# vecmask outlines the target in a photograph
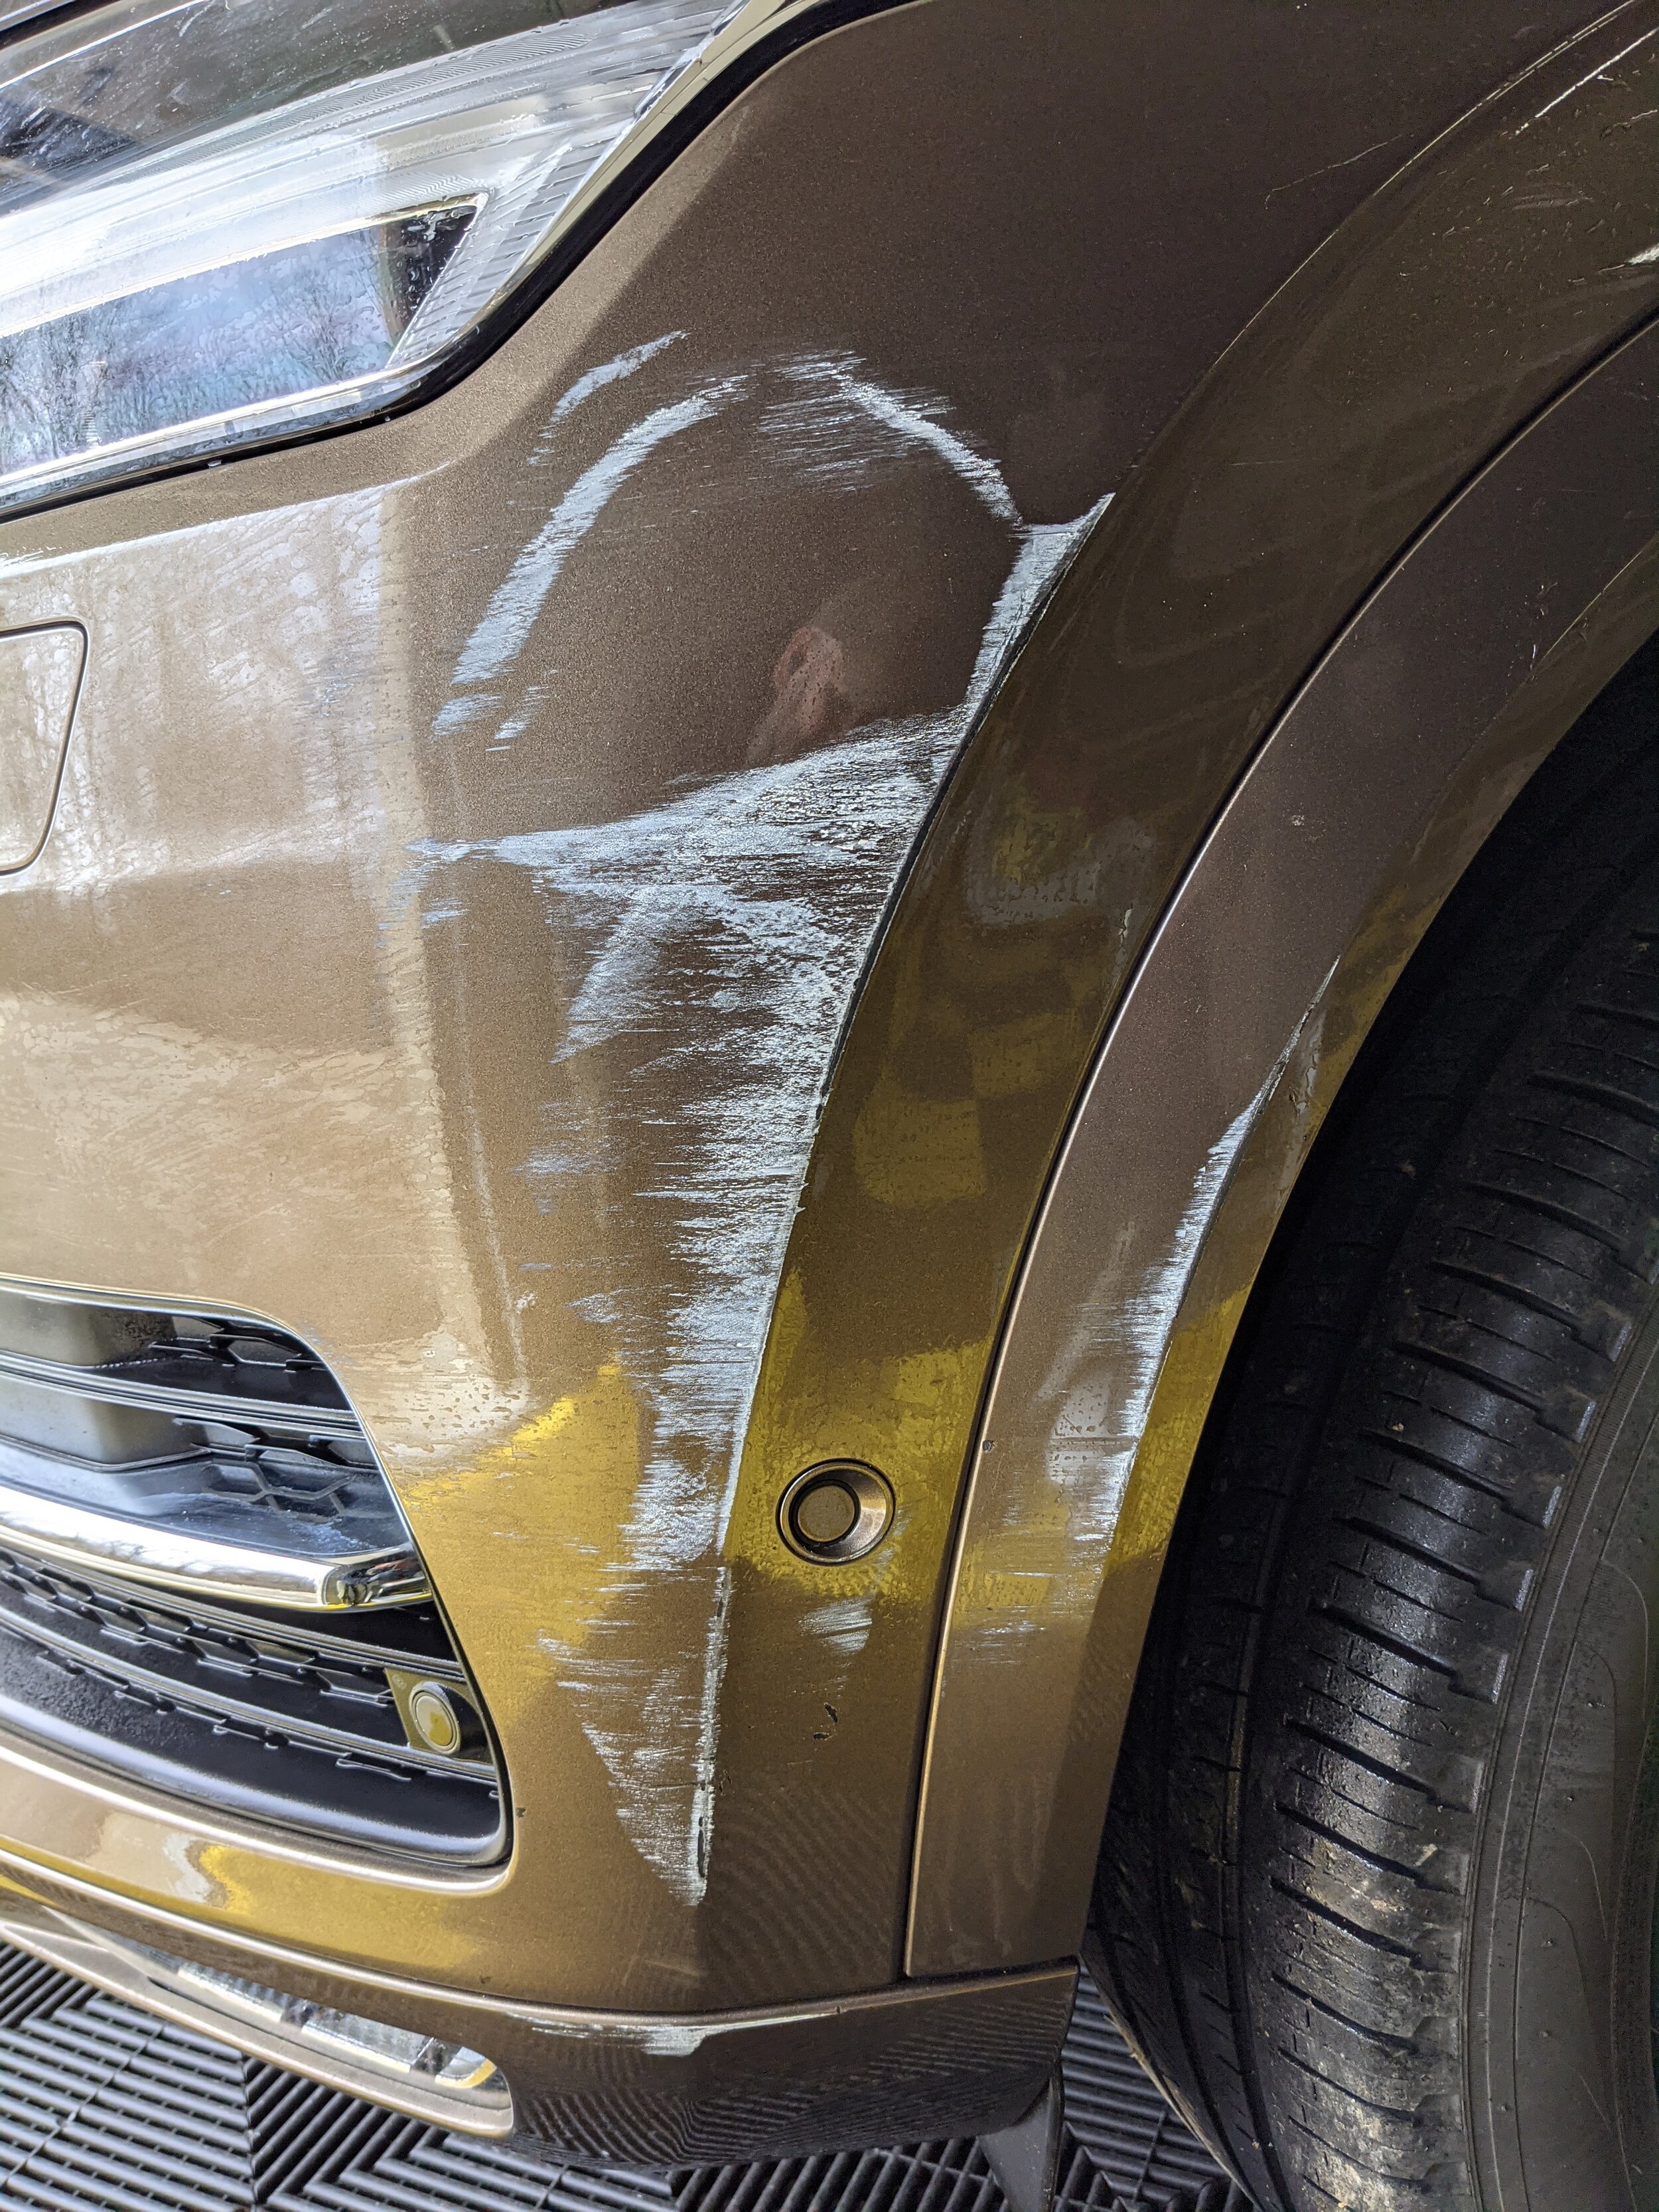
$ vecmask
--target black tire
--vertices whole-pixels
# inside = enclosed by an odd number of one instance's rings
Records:
[[[1610,688],[1539,775],[1432,930],[1338,1105],[1257,1294],[1182,1510],[1121,1756],[1101,1860],[1089,1959],[1128,2035],[1190,2119],[1260,2204],[1289,2212],[1626,2212],[1659,2208],[1659,2112],[1650,2033],[1659,1813],[1659,755],[1650,648]]]

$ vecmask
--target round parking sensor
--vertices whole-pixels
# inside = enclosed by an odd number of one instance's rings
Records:
[[[873,1469],[856,1462],[837,1462],[818,1465],[800,1474],[786,1490],[779,1506],[779,1526],[785,1542],[799,1556],[817,1564],[841,1565],[860,1559],[874,1549],[887,1532],[894,1510],[892,1492],[885,1479]]]

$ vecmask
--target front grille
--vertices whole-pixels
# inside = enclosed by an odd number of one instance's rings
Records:
[[[355,1415],[330,1372],[310,1350],[276,1329],[222,1317],[122,1309],[0,1290],[0,1541],[76,1560],[98,1553],[128,1575],[168,1583],[193,1579],[216,1594],[298,1605],[348,1606],[426,1595],[425,1582],[398,1510]]]
[[[114,1309],[0,1290],[0,1724],[192,1802],[405,1856],[473,1864],[497,1856],[504,1843],[503,1794],[486,1723],[373,1450],[328,1368],[306,1347],[276,1330],[220,1317]]]

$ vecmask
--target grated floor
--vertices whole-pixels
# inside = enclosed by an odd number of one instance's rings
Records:
[[[690,2169],[665,2177],[538,2164],[319,2087],[156,2019],[0,1946],[0,2206],[50,2212],[1003,2212],[1003,2198],[972,2140],[747,2166]],[[1249,2212],[1141,2072],[1085,1984],[1065,2055],[1067,2106],[1073,2136],[1063,2166],[1061,2203],[1090,2212]]]

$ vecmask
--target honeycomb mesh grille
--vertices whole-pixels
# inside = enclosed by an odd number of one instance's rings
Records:
[[[653,2175],[599,2172],[542,2161],[392,2113],[252,2059],[102,1994],[0,1946],[0,2205],[54,2212],[1002,2212],[1003,2199],[976,2143],[966,2141]],[[1062,2167],[1061,2204],[1100,2212],[1243,2212],[1249,2209],[1146,2081],[1096,1998],[1082,1991],[1065,2058],[1072,2132]]]
[[[504,1828],[499,1779],[489,1754],[446,1761],[410,1744],[392,1689],[392,1672],[410,1669],[465,1695],[462,1672],[441,1621],[430,1608],[394,1608],[332,1633],[304,1619],[212,1608],[13,1554],[0,1545],[0,1717],[9,1726],[176,1794],[287,1826],[316,1829],[399,1855],[477,1863],[499,1856]]]
[[[505,1795],[478,1694],[450,1637],[390,1485],[339,1382],[317,1352],[271,1325],[180,1311],[107,1306],[67,1291],[27,1291],[0,1282],[0,1727],[198,1805],[408,1858],[481,1865],[507,1849]],[[435,1735],[419,1718],[435,1711],[442,1723]]]
[[[106,1307],[62,1295],[31,1297],[0,1284],[0,1478],[23,1493],[133,1523],[152,1534],[167,1528],[309,1562],[398,1558],[399,1574],[418,1579],[407,1533],[369,1443],[334,1375],[313,1351],[278,1330],[178,1313]]]

